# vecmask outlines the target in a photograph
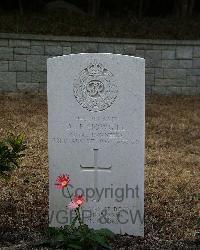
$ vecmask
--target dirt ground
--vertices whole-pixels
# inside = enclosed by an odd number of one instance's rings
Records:
[[[197,221],[199,217],[200,164],[200,97],[164,97],[152,96],[146,98],[146,132],[145,197],[145,239],[134,239],[128,236],[120,240],[116,240],[117,247],[112,249],[134,249],[136,248],[126,248],[132,243],[141,245],[137,249],[168,249],[163,247],[160,248],[159,242],[167,242],[168,246],[175,244],[189,244],[193,243],[198,244],[195,234],[198,230]],[[0,96],[0,126],[3,130],[0,135],[0,139],[9,131],[17,133],[24,133],[28,146],[25,157],[20,167],[13,172],[11,179],[7,181],[0,179],[0,246],[8,246],[13,243],[18,244],[21,240],[28,241],[38,238],[38,232],[47,229],[48,217],[48,170],[47,147],[47,103],[45,97],[23,96]],[[152,241],[158,245],[158,248],[154,247],[150,247]]]

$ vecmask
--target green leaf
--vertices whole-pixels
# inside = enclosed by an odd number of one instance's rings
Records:
[[[74,244],[70,244],[67,246],[73,249],[82,249],[82,247]]]

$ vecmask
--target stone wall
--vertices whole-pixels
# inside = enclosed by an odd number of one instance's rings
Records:
[[[146,94],[152,93],[167,94],[167,95],[174,94],[195,95],[200,94],[200,41],[157,40],[131,39],[90,38],[84,37],[64,37],[33,35],[9,34],[0,34],[0,92],[32,92],[42,94],[46,94],[46,61],[48,57],[56,56],[65,54],[87,52],[112,53],[132,55],[145,58],[146,60]]]

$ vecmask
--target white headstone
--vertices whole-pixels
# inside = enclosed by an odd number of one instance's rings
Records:
[[[131,56],[108,54],[95,54],[74,54],[48,59],[48,129],[50,190],[49,191],[49,207],[50,225],[58,227],[70,222],[71,213],[66,207],[68,201],[66,193],[55,189],[55,180],[58,175],[65,173],[70,175],[71,183],[70,192],[75,191],[80,194],[84,192],[87,201],[83,208],[83,218],[86,224],[96,229],[101,228],[107,228],[116,233],[125,233],[143,236],[144,186],[144,151],[145,83],[145,64],[144,59]]]

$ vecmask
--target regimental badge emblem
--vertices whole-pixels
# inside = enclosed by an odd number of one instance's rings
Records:
[[[102,63],[100,63],[96,61],[91,62],[87,67],[82,70],[73,85],[74,95],[76,99],[81,106],[89,111],[95,111],[93,112],[101,111],[105,110],[113,104],[117,97],[118,91],[117,85],[115,81],[114,76],[108,69],[104,67]]]

